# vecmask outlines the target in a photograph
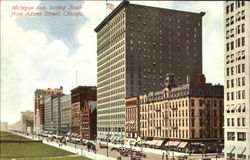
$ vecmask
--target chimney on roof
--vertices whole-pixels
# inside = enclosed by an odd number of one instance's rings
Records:
[[[203,84],[206,83],[206,79],[204,74],[200,73],[199,75],[198,73],[198,82],[199,84]]]
[[[165,81],[165,85],[167,88],[171,88],[175,86],[174,77],[175,76],[171,73],[168,73],[167,72]]]

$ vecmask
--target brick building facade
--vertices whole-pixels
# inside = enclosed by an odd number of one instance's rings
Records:
[[[165,89],[159,91],[146,93],[140,96],[140,123],[141,125],[140,130],[141,138],[148,139],[159,139],[169,141],[165,144],[171,148],[182,151],[188,151],[200,152],[199,150],[203,145],[207,152],[216,152],[217,148],[219,152],[223,148],[218,144],[219,140],[222,144],[224,139],[223,124],[223,112],[224,108],[223,101],[223,86],[219,85],[214,85],[204,82],[204,78],[198,82],[188,82],[177,86],[172,83],[171,78],[166,80],[167,85]]]
[[[82,123],[84,118],[82,116],[82,110],[86,102],[91,101],[96,101],[96,87],[94,86],[79,86],[71,90],[71,104],[72,108],[71,113],[71,132],[82,136],[81,133],[82,135],[81,129],[83,124]]]
[[[125,116],[126,120],[125,124],[126,138],[131,138],[135,139],[139,137],[139,126],[140,128],[139,119],[139,97],[135,96],[134,97],[130,97],[125,99],[125,105],[126,103],[125,110]]]
[[[96,101],[86,101],[82,110],[81,111],[81,121],[82,123],[80,133],[82,138],[84,139],[95,140],[97,135],[97,114]]]

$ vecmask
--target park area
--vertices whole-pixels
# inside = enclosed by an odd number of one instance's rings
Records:
[[[43,142],[36,141],[17,135],[10,133],[11,132],[0,131],[0,159],[3,160],[13,160],[11,159],[20,160],[51,160],[89,160],[88,158],[82,157],[70,152],[41,143]]]

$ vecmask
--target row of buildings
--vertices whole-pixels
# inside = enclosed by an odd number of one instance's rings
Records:
[[[96,124],[96,107],[96,86],[79,86],[71,90],[71,94],[67,95],[63,94],[63,88],[61,87],[57,89],[38,89],[34,92],[35,96],[34,103],[35,101],[34,110],[35,110],[34,115],[34,132],[39,134],[46,131],[54,134],[61,135],[72,134],[74,133],[75,135],[85,139],[94,139],[96,136],[96,125],[90,125],[90,123]]]
[[[203,144],[206,148],[206,152],[217,152],[222,151],[223,147],[224,135],[223,126],[224,122],[223,114],[224,110],[223,99],[223,85],[213,85],[205,82],[204,74],[203,76],[201,73],[199,82],[189,82],[178,85],[175,84],[173,75],[167,74],[165,83],[166,87],[162,90],[149,92],[141,95],[127,98],[125,100],[126,105],[125,112],[126,121],[125,122],[126,138],[130,139],[132,138],[137,139],[158,140],[162,142],[167,141],[172,144],[182,144],[180,149],[198,152]]]
[[[99,137],[111,137],[115,136],[126,137],[143,137],[166,138],[170,140],[192,141],[215,140],[225,139],[224,153],[226,158],[235,159],[250,159],[250,111],[249,107],[250,103],[250,58],[249,53],[250,47],[249,43],[250,37],[249,31],[250,25],[250,2],[245,0],[239,1],[224,1],[225,47],[225,85],[224,94],[222,86],[203,83],[198,75],[202,73],[202,18],[206,13],[195,13],[145,6],[132,4],[124,0],[94,29],[97,34],[97,131]],[[163,86],[166,73],[172,73],[176,87]]]
[[[0,122],[1,125],[0,130],[3,131],[13,130],[25,132],[29,133],[33,132],[34,114],[35,113],[29,110],[21,112],[21,119],[15,123],[11,124],[10,124],[7,122]]]
[[[180,145],[181,147],[198,148],[203,145],[208,149],[213,149],[217,145],[224,143],[225,158],[238,159],[250,159],[250,145],[249,141],[250,135],[249,117],[250,91],[249,84],[250,80],[249,33],[249,22],[250,1],[224,1],[225,18],[225,89],[220,85],[213,85],[206,82],[205,77],[202,73],[202,18],[205,12],[195,13],[132,4],[124,0],[94,29],[97,34],[97,87],[78,87],[71,90],[71,95],[63,95],[62,88],[53,90],[36,90],[35,95],[34,126],[35,132],[48,131],[58,134],[75,133],[83,138],[89,137],[93,138],[111,139],[115,137],[152,140],[163,140],[170,144]],[[91,132],[89,127],[93,127]]]

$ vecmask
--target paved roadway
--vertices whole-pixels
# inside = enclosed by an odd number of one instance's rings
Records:
[[[67,143],[65,147],[65,145],[60,145],[56,142],[55,141],[51,142],[47,141],[47,138],[43,138],[43,143],[59,148],[84,156],[90,158],[94,160],[117,160],[118,156],[119,157],[123,160],[129,160],[132,158],[128,157],[120,157],[120,153],[116,151],[112,151],[109,149],[113,147],[111,146],[120,147],[121,145],[116,145],[108,142],[109,150],[100,148],[99,145],[96,145],[97,149],[96,153],[91,150],[88,152],[86,145],[76,145],[72,143]],[[148,148],[133,147],[131,148],[139,151],[143,150],[143,153],[146,154],[146,158],[143,158],[143,160],[167,160],[165,154],[166,156],[166,151],[158,149]],[[177,156],[187,155],[186,153],[174,152],[170,151],[172,152],[168,152],[168,156],[169,160],[173,158],[173,155],[177,160]],[[202,155],[200,154],[194,154],[188,157],[189,160],[197,160],[202,159]],[[211,158],[212,160],[216,160],[215,155],[217,154],[207,154],[206,157],[203,158]],[[30,137],[26,136],[26,137],[31,138],[38,139],[38,137],[34,136],[35,137]],[[217,158],[217,160],[222,160],[225,158]],[[130,148],[130,146],[125,146],[123,145],[125,147]],[[99,143],[98,141],[97,144]]]

